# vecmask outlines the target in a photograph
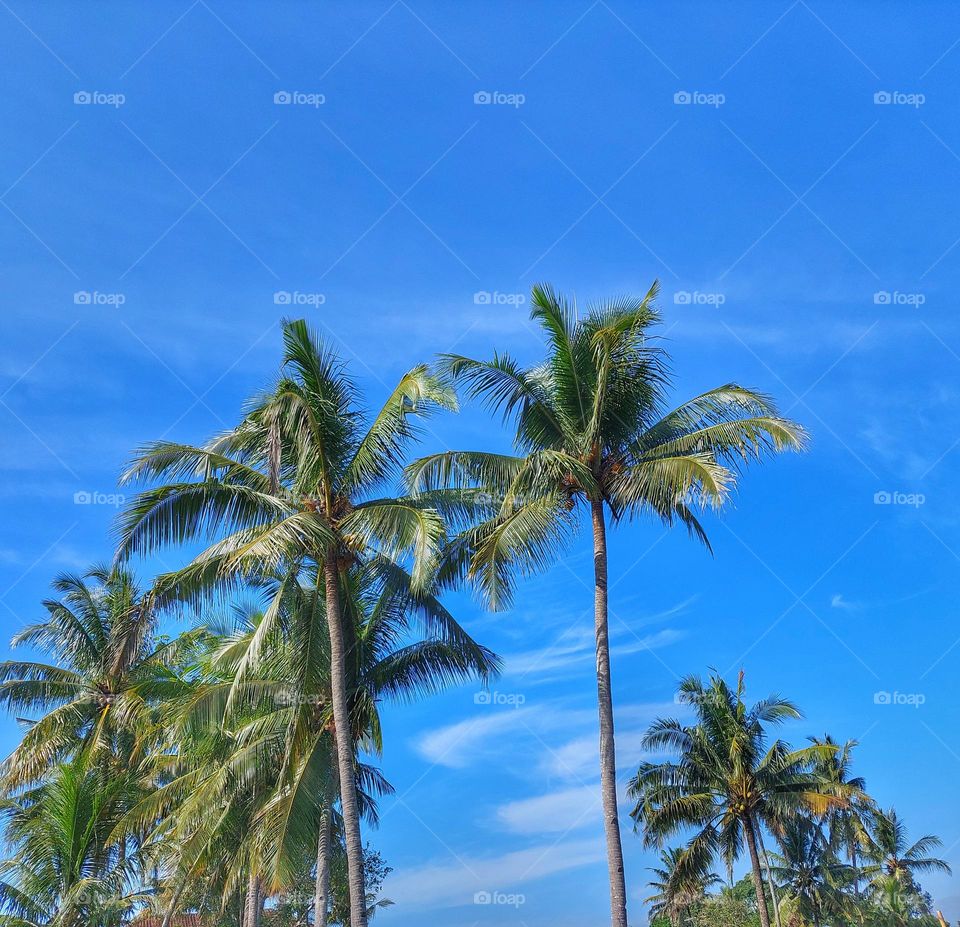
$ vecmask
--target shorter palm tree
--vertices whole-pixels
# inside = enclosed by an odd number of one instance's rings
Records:
[[[766,726],[801,717],[798,709],[789,701],[774,695],[750,707],[745,703],[743,673],[733,690],[717,675],[706,685],[693,675],[680,682],[678,701],[692,707],[698,721],[689,727],[674,719],[660,719],[649,728],[643,740],[644,749],[655,752],[668,751],[678,754],[677,761],[644,762],[629,785],[629,794],[637,800],[631,815],[644,829],[647,845],[661,845],[664,839],[684,828],[696,831],[676,866],[683,876],[710,868],[718,854],[729,867],[747,846],[762,927],[770,927],[764,892],[760,855],[761,827],[777,828],[791,815],[803,809],[823,811],[834,799],[822,793],[822,779],[812,768],[814,761],[833,749],[815,746],[793,751],[780,739],[767,744]]]
[[[809,817],[799,815],[794,817],[779,838],[781,853],[770,853],[772,859],[771,874],[784,888],[798,913],[815,927],[842,916],[847,906],[844,891],[853,881],[854,870],[836,858],[825,835],[817,822]]]
[[[951,869],[945,860],[928,855],[943,843],[936,835],[926,835],[911,844],[908,839],[906,826],[893,808],[885,812],[879,811],[872,816],[865,849],[865,856],[873,864],[872,871],[875,877],[889,876],[898,879],[907,891],[919,891],[915,876],[919,873],[935,871],[951,874]]]
[[[83,758],[56,768],[44,783],[2,803],[11,855],[0,863],[0,927],[118,927],[145,898],[134,891],[140,865],[134,856],[121,853],[121,846],[110,838],[117,818],[130,803],[131,777],[89,768]]]
[[[152,727],[147,690],[162,683],[176,648],[154,640],[155,616],[129,571],[97,565],[81,575],[63,573],[54,580],[53,587],[60,597],[44,601],[47,619],[24,629],[13,638],[12,647],[33,646],[50,654],[52,663],[12,660],[0,663],[0,704],[21,716],[40,712],[41,718],[29,721],[30,728],[4,766],[3,786],[9,791],[37,781],[45,771],[85,750],[92,758],[127,768],[138,763],[145,745],[142,735]]]
[[[708,870],[695,873],[683,872],[681,866],[684,850],[677,848],[671,848],[661,852],[661,866],[650,868],[656,878],[647,883],[656,891],[644,901],[650,905],[650,918],[666,917],[674,927],[678,927],[687,920],[687,916],[692,906],[703,900],[709,889],[722,884],[722,880],[715,874]]]
[[[828,791],[832,788],[846,800],[831,805],[820,818],[820,822],[826,829],[829,846],[835,853],[845,852],[853,872],[854,879],[853,886],[855,895],[859,896],[860,874],[858,864],[860,855],[867,838],[868,823],[876,812],[876,805],[866,792],[866,784],[863,777],[852,775],[852,754],[858,743],[851,739],[841,745],[827,734],[823,738],[811,737],[813,745],[834,747],[836,751],[817,760],[817,769],[826,781],[825,787]]]

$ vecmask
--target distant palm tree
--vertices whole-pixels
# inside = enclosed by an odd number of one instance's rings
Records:
[[[947,923],[939,917],[934,917],[929,908],[928,898],[914,890],[901,879],[893,875],[877,875],[867,888],[866,898],[870,905],[868,920],[870,927],[942,927]]]
[[[832,799],[822,793],[822,779],[810,768],[816,759],[833,751],[830,747],[812,747],[793,751],[779,739],[767,744],[766,726],[801,717],[796,706],[775,695],[748,707],[744,701],[743,673],[732,691],[720,677],[714,675],[706,687],[698,677],[688,677],[679,685],[678,700],[693,709],[697,722],[689,727],[674,719],[660,719],[649,728],[642,742],[645,750],[677,753],[677,761],[644,762],[629,785],[628,793],[637,800],[631,816],[644,828],[647,844],[656,845],[683,828],[693,828],[695,832],[677,866],[680,873],[704,871],[718,855],[730,866],[746,844],[762,927],[770,927],[760,863],[759,836],[762,826],[772,826],[804,808],[822,812]]]
[[[772,863],[771,875],[781,883],[794,903],[799,914],[815,927],[819,927],[826,922],[833,923],[844,914],[846,905],[844,890],[854,879],[854,870],[836,858],[818,824],[809,817],[794,816],[784,832],[779,837],[781,853],[771,853]]]
[[[849,740],[840,746],[828,734],[821,738],[811,737],[810,741],[815,745],[835,747],[835,752],[818,760],[817,769],[827,783],[837,786],[838,790],[844,793],[845,801],[832,804],[820,819],[826,828],[830,847],[836,852],[846,849],[853,873],[854,893],[859,896],[860,873],[858,866],[858,855],[867,838],[868,823],[876,811],[875,803],[866,793],[866,783],[862,777],[852,775],[851,769],[853,749],[858,745],[856,740]]]
[[[0,663],[0,705],[25,717],[39,711],[40,718],[28,718],[29,729],[4,766],[3,784],[8,791],[29,784],[63,760],[86,751],[94,761],[115,763],[124,769],[136,764],[144,751],[144,736],[151,729],[150,696],[166,675],[166,668],[176,655],[176,646],[154,640],[155,618],[149,599],[142,596],[130,571],[97,565],[81,575],[63,573],[54,580],[53,587],[60,597],[43,602],[48,618],[23,630],[13,638],[12,647],[32,646],[51,655],[53,663],[13,660]]]
[[[237,584],[246,579],[270,575],[299,561],[313,562],[325,598],[330,650],[332,711],[335,731],[350,731],[348,671],[352,643],[341,607],[342,576],[355,561],[382,565],[395,576],[399,559],[409,557],[414,567],[406,579],[423,589],[430,581],[445,532],[444,519],[428,500],[391,495],[391,481],[399,473],[405,448],[417,434],[415,420],[438,406],[454,407],[453,396],[421,365],[405,374],[378,413],[367,416],[356,385],[326,346],[299,320],[284,323],[285,354],[281,376],[272,389],[255,400],[241,425],[200,448],[163,441],[138,453],[126,479],[160,480],[162,484],[137,495],[122,517],[120,555],[152,551],[164,544],[210,537],[218,541],[185,569],[160,579],[161,594],[190,601],[215,584]],[[353,927],[366,927],[362,848],[353,743],[349,737],[335,737],[348,863]]]
[[[864,852],[867,859],[872,863],[875,876],[889,876],[898,879],[909,893],[918,891],[915,877],[917,873],[938,871],[950,874],[951,870],[946,861],[929,855],[931,851],[943,845],[941,839],[934,835],[926,835],[911,844],[908,839],[906,826],[893,808],[885,812],[877,811],[872,818]]]
[[[654,305],[658,287],[655,283],[644,297],[606,300],[579,317],[576,308],[545,285],[533,288],[531,318],[540,325],[549,346],[545,360],[527,369],[505,353],[484,362],[453,354],[443,358],[445,372],[516,424],[515,445],[519,456],[473,451],[440,453],[418,461],[407,470],[413,488],[428,493],[444,488],[479,491],[491,501],[492,518],[462,535],[451,546],[448,568],[453,576],[470,575],[494,609],[508,604],[517,575],[546,567],[578,523],[573,510],[581,503],[589,515],[593,538],[594,604],[600,744],[600,771],[613,926],[627,927],[626,893],[618,815],[608,622],[607,522],[649,513],[667,524],[679,522],[706,544],[706,535],[693,510],[699,502],[719,507],[731,492],[737,466],[768,453],[802,446],[803,429],[779,416],[770,398],[732,383],[712,390],[666,412],[668,377],[663,352],[653,345],[649,330],[660,319]]]
[[[147,898],[134,892],[136,861],[111,840],[112,828],[130,801],[130,779],[113,769],[107,776],[81,758],[55,768],[42,784],[26,790],[16,797],[6,799],[0,807],[7,820],[6,837],[11,855],[0,863],[0,927],[117,927]]]
[[[666,917],[674,927],[680,927],[692,906],[703,899],[709,889],[723,884],[721,879],[714,873],[707,871],[692,873],[678,872],[678,866],[681,862],[684,850],[677,848],[671,848],[661,852],[661,866],[651,869],[656,878],[647,883],[657,891],[644,901],[650,905],[649,915],[651,920],[658,917]]]

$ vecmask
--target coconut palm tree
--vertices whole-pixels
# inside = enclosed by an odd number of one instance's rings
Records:
[[[747,848],[762,927],[770,927],[761,871],[759,836],[762,827],[778,828],[790,815],[802,810],[821,812],[833,801],[843,800],[823,793],[823,779],[811,768],[816,759],[833,751],[832,747],[810,747],[793,751],[781,740],[768,741],[766,728],[800,716],[799,710],[789,701],[773,695],[749,707],[744,700],[743,672],[733,690],[717,675],[706,686],[697,676],[686,677],[679,686],[678,701],[694,710],[696,723],[688,726],[675,719],[660,719],[649,728],[642,743],[645,750],[677,753],[677,761],[643,762],[627,790],[636,801],[631,817],[644,828],[647,845],[656,845],[685,826],[696,830],[677,866],[680,873],[708,868],[718,854],[729,865]]]
[[[578,523],[576,507],[587,514],[592,529],[601,787],[614,927],[627,927],[626,894],[617,804],[614,731],[608,628],[607,521],[648,513],[669,525],[678,521],[705,544],[708,539],[694,511],[698,502],[720,507],[733,488],[736,466],[765,454],[802,446],[801,427],[779,416],[770,398],[735,384],[723,385],[667,411],[668,376],[664,355],[651,341],[650,329],[660,319],[655,307],[656,283],[643,298],[616,298],[589,308],[581,318],[575,306],[546,286],[533,287],[531,317],[546,335],[548,352],[542,363],[526,369],[506,353],[485,361],[450,354],[443,359],[444,369],[453,380],[515,424],[516,456],[473,451],[440,453],[417,461],[407,472],[412,488],[429,493],[444,488],[477,490],[496,505],[492,519],[462,534],[450,547],[447,568],[450,577],[471,576],[493,609],[507,605],[517,575],[546,567]]]
[[[938,871],[950,874],[951,870],[946,861],[929,855],[934,850],[942,845],[941,839],[934,835],[926,835],[911,844],[907,834],[906,826],[893,808],[886,811],[878,811],[872,816],[863,855],[873,864],[872,871],[875,876],[889,876],[900,880],[907,892],[917,892],[916,874],[924,872]]]
[[[707,870],[695,873],[677,872],[684,852],[681,848],[670,848],[661,852],[661,865],[650,870],[657,877],[648,883],[656,892],[644,901],[650,905],[649,915],[651,920],[657,917],[666,917],[674,927],[678,927],[683,923],[690,908],[704,898],[709,889],[723,884],[721,879],[715,874]]]
[[[0,926],[5,927],[118,927],[128,914],[146,899],[134,890],[138,874],[138,861],[110,839],[115,820],[126,810],[137,785],[115,769],[105,775],[101,769],[90,767],[85,756],[56,767],[44,782],[3,801],[2,810],[6,818],[6,835],[11,855],[0,863]]]
[[[43,602],[48,618],[19,632],[12,640],[12,647],[32,646],[51,655],[52,663],[12,660],[0,663],[0,704],[21,716],[39,713],[40,718],[26,720],[30,728],[4,766],[3,785],[7,791],[32,783],[62,760],[86,751],[93,761],[113,763],[124,769],[137,764],[145,747],[145,733],[151,729],[149,691],[161,685],[181,645],[154,640],[155,616],[150,599],[142,595],[130,571],[98,565],[81,575],[62,573],[52,583],[59,597]]]
[[[815,927],[819,927],[826,922],[833,923],[833,918],[842,917],[848,905],[844,891],[853,881],[856,871],[836,858],[818,822],[806,816],[795,815],[778,839],[781,853],[771,853],[772,862],[771,874],[785,889],[796,911]]]
[[[825,781],[838,786],[838,791],[846,793],[846,802],[832,804],[820,820],[826,828],[829,846],[835,853],[845,849],[853,872],[854,895],[859,896],[859,882],[858,855],[866,839],[868,823],[876,813],[875,802],[866,794],[864,777],[854,776],[851,771],[853,751],[858,744],[856,740],[849,740],[840,746],[828,734],[821,738],[811,737],[813,745],[834,747],[836,752],[817,760],[818,771]]]
[[[353,643],[341,606],[344,573],[357,561],[406,580],[422,590],[429,584],[445,532],[444,520],[429,499],[390,495],[391,480],[398,474],[405,449],[417,433],[416,420],[439,406],[454,408],[453,394],[421,365],[405,374],[378,413],[369,417],[361,405],[358,390],[338,360],[301,320],[283,323],[285,349],[281,377],[267,393],[256,398],[239,426],[200,448],[162,441],[140,451],[125,478],[160,483],[138,494],[121,519],[120,557],[153,551],[162,545],[206,537],[216,541],[186,568],[160,579],[158,597],[191,600],[213,585],[236,585],[247,579],[272,574],[299,561],[313,563],[323,595],[330,646],[331,702],[334,732],[350,731],[348,668]],[[353,927],[364,927],[366,920],[354,745],[350,737],[335,736],[339,786],[349,868]],[[451,518],[463,511],[450,498],[443,501]],[[277,616],[268,608],[264,637]],[[408,575],[398,565],[406,556],[413,565]]]

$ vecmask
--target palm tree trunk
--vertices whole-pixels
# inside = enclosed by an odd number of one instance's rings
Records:
[[[323,809],[321,820],[317,854],[317,868],[313,927],[327,927],[327,920],[329,904],[330,872],[330,842],[332,834],[332,814],[329,805]]]
[[[346,658],[340,602],[339,571],[335,549],[331,548],[326,554],[324,567],[325,575],[326,609],[330,640],[332,705],[333,709],[340,786],[341,808],[345,838],[351,915],[350,919],[351,927],[367,927],[362,845],[356,787],[353,745],[347,699]]]
[[[249,875],[244,906],[243,921],[244,927],[256,927],[256,911],[258,896],[258,880],[255,872],[252,869]]]
[[[749,816],[743,819],[743,827],[751,861],[752,875],[757,901],[758,911],[762,927],[770,927],[769,914],[766,903],[766,896],[764,890],[756,838],[752,820]]]
[[[769,859],[764,843],[762,832],[758,827],[757,834],[760,849],[763,859],[765,872],[771,898],[773,908],[776,927],[782,927],[781,917],[779,907],[779,903],[773,878],[771,873]]]
[[[170,927],[171,922],[182,895],[186,887],[186,878],[177,887],[164,913],[163,918],[161,923],[161,927]]]
[[[857,864],[857,849],[855,843],[851,843],[850,852],[851,867],[853,871],[854,879],[854,895],[859,903],[860,898],[860,873]]]
[[[603,500],[591,502],[592,509],[595,579],[595,621],[596,655],[600,739],[600,774],[611,904],[611,927],[627,927],[626,894],[623,855],[619,825],[617,794],[614,725],[611,685],[608,620],[607,548]]]

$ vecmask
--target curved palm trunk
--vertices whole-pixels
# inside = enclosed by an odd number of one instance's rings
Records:
[[[327,921],[329,905],[330,873],[330,843],[332,835],[332,816],[329,805],[323,810],[318,841],[317,860],[317,873],[316,878],[313,927],[327,927]]]
[[[616,778],[614,723],[612,701],[608,622],[607,546],[603,502],[594,500],[591,504],[593,529],[595,580],[595,625],[600,746],[600,774],[611,904],[611,922],[614,927],[627,927],[626,894],[622,846],[619,826]]]
[[[764,891],[755,830],[751,817],[746,817],[742,822],[751,861],[752,876],[757,899],[758,911],[762,927],[770,927],[769,914],[766,903],[766,896]]]
[[[782,927],[781,917],[779,907],[779,902],[770,866],[769,858],[764,844],[762,832],[758,827],[757,835],[760,849],[763,859],[766,878],[770,893],[776,926],[777,927]]]
[[[327,619],[330,639],[332,704],[334,719],[341,801],[341,810],[344,827],[351,915],[350,919],[351,927],[367,927],[362,847],[356,785],[353,746],[350,734],[351,728],[348,710],[344,637],[339,594],[339,573],[335,549],[326,553],[324,566]]]

